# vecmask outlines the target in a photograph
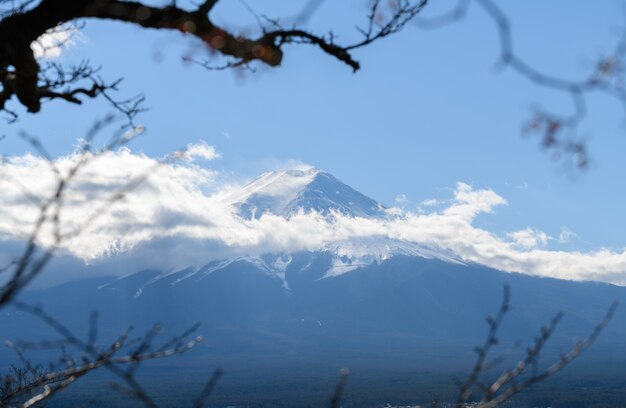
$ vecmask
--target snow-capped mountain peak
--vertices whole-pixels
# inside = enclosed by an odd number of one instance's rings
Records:
[[[230,201],[237,207],[241,215],[248,218],[260,217],[263,213],[268,212],[283,216],[290,216],[301,210],[308,211],[316,211],[322,214],[327,214],[334,210],[350,216],[373,217],[385,217],[385,207],[378,202],[360,193],[342,182],[330,174],[317,168],[312,167],[302,170],[273,171],[263,174],[229,197]]]
[[[267,172],[262,174],[239,190],[232,194],[229,198],[234,204],[247,202],[261,197],[265,197],[269,201],[273,200],[276,206],[284,205],[296,198],[299,192],[312,182],[320,170],[313,167],[305,170],[297,170],[275,171]]]

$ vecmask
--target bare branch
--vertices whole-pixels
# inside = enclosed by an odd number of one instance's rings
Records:
[[[413,20],[415,25],[423,29],[435,29],[443,27],[456,22],[464,18],[465,18],[470,5],[470,0],[458,0],[458,1],[455,7],[444,13],[434,17],[425,17],[419,16]]]
[[[352,44],[342,45],[336,43],[332,34],[324,37],[294,26],[287,29],[274,25],[270,31],[262,27],[262,34],[257,38],[247,38],[233,34],[213,23],[209,15],[218,0],[206,0],[199,4],[195,10],[190,11],[177,7],[175,2],[163,7],[156,7],[135,1],[105,0],[81,0],[69,4],[56,0],[45,0],[11,12],[0,20],[0,40],[0,50],[7,49],[4,53],[0,52],[0,110],[5,110],[9,120],[14,121],[17,115],[5,105],[15,96],[29,112],[39,112],[43,101],[50,100],[62,100],[74,104],[81,104],[84,98],[93,98],[102,96],[110,102],[114,108],[129,116],[129,120],[142,110],[136,103],[115,102],[106,91],[116,89],[117,82],[107,83],[93,76],[96,71],[87,64],[65,71],[55,64],[42,65],[36,59],[31,48],[32,43],[50,30],[62,29],[68,22],[89,19],[116,20],[148,28],[178,31],[198,38],[204,42],[210,50],[232,60],[224,68],[246,67],[250,62],[257,61],[271,67],[280,66],[283,56],[283,47],[287,44],[308,44],[315,45],[327,54],[347,64],[355,71],[361,67],[350,52],[399,31],[424,8],[428,0],[397,0],[389,4],[389,17],[385,17],[380,5],[380,0],[374,0],[368,19],[367,29],[360,29],[364,36],[362,40]],[[318,0],[308,2],[294,23],[301,24],[308,19],[322,3]]]
[[[205,0],[205,1],[201,3],[197,10],[197,13],[203,15],[207,15],[213,8],[217,3],[220,0]]]
[[[477,353],[477,359],[472,370],[465,381],[459,385],[459,389],[458,404],[462,403],[471,398],[472,392],[472,388],[478,380],[479,376],[485,369],[485,362],[492,347],[498,344],[497,332],[506,314],[511,310],[510,299],[510,288],[506,284],[503,289],[503,299],[495,318],[487,315],[486,319],[489,329],[488,333],[483,346],[475,349]]]
[[[73,165],[62,174],[37,138],[24,133],[22,136],[45,158],[57,180],[56,186],[48,197],[40,199],[39,214],[27,239],[24,251],[5,269],[0,271],[11,275],[7,282],[0,286],[0,308],[11,302],[20,291],[25,287],[40,273],[63,243],[79,235],[95,221],[108,211],[115,203],[121,200],[130,192],[142,183],[164,163],[173,162],[184,156],[184,152],[177,152],[158,161],[144,172],[133,177],[105,200],[100,207],[96,209],[80,223],[71,229],[64,231],[61,227],[62,212],[65,194],[69,187],[80,172],[89,164],[97,160],[108,152],[125,145],[142,132],[142,128],[116,132],[108,143],[96,152],[91,150],[93,138],[107,126],[114,122],[113,116],[107,116],[104,120],[97,122],[84,140],[78,158]],[[52,241],[41,247],[39,245],[44,227],[51,227],[53,234]]]
[[[185,353],[203,340],[201,336],[190,338],[200,325],[195,325],[190,329],[159,346],[153,345],[161,326],[156,325],[142,337],[133,341],[128,338],[129,330],[124,333],[108,347],[101,348],[96,345],[93,330],[89,334],[87,340],[83,341],[59,321],[39,307],[34,307],[15,300],[14,305],[17,309],[32,315],[54,330],[61,336],[61,340],[45,341],[36,343],[17,341],[11,344],[27,369],[34,373],[29,382],[23,382],[0,398],[0,403],[5,404],[16,400],[25,395],[31,396],[22,406],[31,406],[47,399],[79,378],[103,366],[123,381],[124,386],[117,385],[114,389],[132,396],[148,407],[157,407],[157,405],[140,384],[135,375],[137,367],[144,361]],[[79,364],[73,358],[66,357],[66,368],[43,373],[35,370],[24,357],[24,352],[33,349],[64,348],[72,347],[84,354]],[[197,400],[202,402],[206,401],[222,373],[216,372],[202,392]],[[138,345],[132,350],[120,356],[120,353],[130,348],[134,344]],[[90,324],[95,325],[94,313]],[[39,390],[32,395],[35,390]]]
[[[342,368],[339,373],[340,374],[340,378],[336,386],[333,394],[331,397],[329,406],[332,408],[339,408],[343,392],[346,386],[348,381],[349,371],[347,368]]]
[[[568,95],[572,102],[573,110],[570,114],[556,114],[543,109],[535,109],[531,119],[522,127],[523,134],[536,134],[540,136],[542,147],[554,152],[553,157],[557,158],[564,154],[572,158],[579,169],[586,169],[589,164],[589,157],[585,143],[578,133],[579,126],[587,114],[587,96],[592,93],[601,93],[614,99],[620,104],[626,115],[626,90],[621,76],[623,72],[623,60],[626,54],[626,28],[612,53],[600,59],[590,74],[578,81],[574,81],[547,74],[536,68],[515,52],[510,20],[500,6],[492,0],[473,0],[494,22],[497,29],[500,45],[498,65],[501,69],[509,68],[532,83]],[[414,18],[417,27],[428,29],[439,28],[457,22],[465,17],[472,0],[458,0],[456,6],[444,14],[431,18]]]
[[[204,407],[207,401],[211,395],[215,387],[223,374],[222,369],[216,369],[195,401],[194,406],[196,408],[200,408]]]
[[[499,343],[497,335],[499,329],[506,314],[510,309],[510,289],[505,285],[503,300],[496,317],[486,317],[489,328],[484,345],[475,349],[478,355],[475,364],[465,381],[458,382],[459,392],[456,407],[462,407],[465,403],[474,400],[475,389],[480,390],[481,396],[476,408],[494,408],[530,386],[543,381],[559,372],[584,351],[592,345],[610,321],[614,314],[617,307],[617,302],[613,302],[608,309],[604,317],[587,338],[582,341],[577,341],[570,351],[544,369],[540,369],[539,358],[547,342],[551,338],[563,316],[562,312],[557,313],[546,326],[542,327],[533,344],[526,351],[525,357],[515,364],[513,368],[505,371],[492,382],[486,384],[479,378],[489,369],[503,360],[499,359],[489,363],[485,363],[493,346]]]

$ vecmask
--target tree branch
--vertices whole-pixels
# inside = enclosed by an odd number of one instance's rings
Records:
[[[374,0],[368,18],[368,29],[360,30],[365,38],[353,44],[341,45],[334,42],[333,35],[325,36],[316,35],[304,29],[294,27],[287,29],[276,26],[271,30],[265,30],[256,38],[248,38],[234,34],[214,23],[208,15],[219,0],[205,0],[194,10],[186,10],[177,6],[175,2],[163,7],[152,6],[136,1],[106,0],[75,0],[69,3],[61,0],[44,0],[35,6],[21,9],[0,20],[0,73],[3,69],[7,74],[0,77],[2,88],[0,95],[0,109],[6,109],[6,103],[14,96],[31,113],[40,112],[42,99],[59,99],[76,104],[82,103],[80,97],[94,98],[103,93],[102,85],[93,81],[90,87],[78,86],[61,91],[54,89],[45,81],[44,72],[33,54],[31,44],[47,32],[72,21],[94,19],[119,21],[133,24],[146,28],[178,31],[202,40],[209,49],[233,60],[228,66],[240,67],[256,61],[271,67],[279,66],[283,59],[283,46],[287,44],[310,44],[316,46],[328,55],[348,65],[355,71],[361,67],[352,55],[352,51],[399,31],[424,8],[428,0],[397,0],[390,8],[390,17],[385,17],[380,9],[381,0]],[[88,78],[80,76],[67,78],[55,87],[66,86]]]

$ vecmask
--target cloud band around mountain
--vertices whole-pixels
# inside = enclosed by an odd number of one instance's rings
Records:
[[[459,182],[445,208],[436,210],[433,205],[415,212],[393,209],[387,218],[351,217],[335,211],[329,216],[314,212],[300,211],[288,217],[265,213],[257,218],[246,219],[240,216],[230,199],[242,185],[221,183],[219,173],[197,163],[197,159],[208,161],[218,157],[214,148],[203,143],[190,147],[180,162],[159,164],[159,160],[124,148],[93,159],[79,173],[67,189],[60,215],[62,230],[70,231],[98,213],[83,233],[63,243],[62,250],[91,264],[132,257],[140,264],[172,268],[183,267],[227,256],[322,249],[329,243],[377,237],[416,243],[449,251],[465,261],[478,263],[504,271],[575,280],[596,280],[626,285],[626,253],[602,249],[590,252],[572,252],[548,250],[543,248],[550,238],[546,233],[530,228],[501,236],[473,225],[477,215],[493,212],[496,207],[506,204],[505,199],[492,190],[481,189]],[[39,200],[54,193],[56,179],[48,160],[31,154],[6,158],[0,167],[0,235],[6,242],[27,237],[39,213]],[[117,202],[107,206],[108,200],[136,177],[150,171],[150,176]],[[77,152],[54,160],[54,164],[62,174],[80,158]],[[52,239],[52,231],[49,225],[40,238],[40,245],[49,245]],[[168,242],[157,251],[147,251],[153,242]],[[10,257],[9,249],[4,249],[4,257]]]

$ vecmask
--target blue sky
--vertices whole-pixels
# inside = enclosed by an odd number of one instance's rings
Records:
[[[408,197],[407,207],[414,209],[423,199],[451,197],[458,181],[493,190],[506,199],[509,205],[496,207],[494,214],[481,214],[475,223],[499,234],[532,226],[556,237],[564,226],[579,235],[566,249],[625,248],[626,219],[623,215],[626,133],[624,116],[616,102],[601,96],[590,98],[590,116],[580,130],[588,137],[592,163],[588,171],[580,172],[553,161],[538,146],[538,140],[520,138],[520,128],[535,103],[566,112],[572,108],[566,96],[536,87],[510,71],[498,72],[493,68],[499,52],[494,24],[475,6],[466,20],[434,32],[411,28],[355,53],[363,67],[356,75],[347,67],[309,46],[288,47],[282,67],[238,77],[231,72],[210,72],[180,61],[196,43],[175,33],[156,32],[108,22],[88,22],[79,40],[62,56],[62,61],[75,61],[86,57],[102,67],[101,76],[111,79],[123,76],[120,95],[145,94],[150,110],[137,120],[149,130],[130,147],[155,157],[204,139],[222,155],[210,165],[235,179],[246,179],[297,160],[322,168],[363,193],[390,205],[399,193]],[[511,17],[517,52],[544,71],[575,78],[584,75],[598,56],[611,49],[624,22],[624,3],[610,0],[595,3],[593,7],[572,6],[571,2],[563,0],[547,2],[501,2]],[[92,121],[109,111],[103,102],[87,101],[81,108],[56,101],[44,106],[43,114],[22,116],[18,125],[2,125],[7,138],[1,143],[5,155],[21,154],[29,148],[15,136],[22,129],[40,137],[55,156],[66,154]],[[364,2],[326,2],[310,23],[321,32],[333,26],[342,38],[354,38],[354,25],[365,12]],[[254,23],[239,1],[224,1],[215,19],[230,22],[230,28]],[[270,13],[284,8],[282,2],[248,2],[253,8]],[[434,14],[449,2],[440,2],[425,11]]]

